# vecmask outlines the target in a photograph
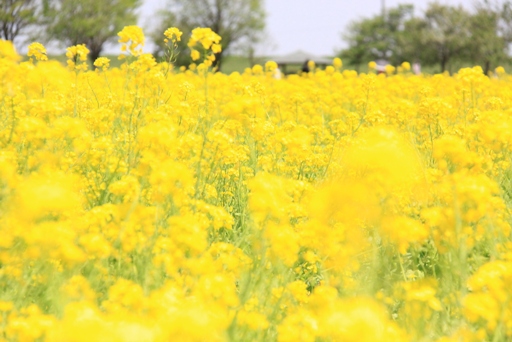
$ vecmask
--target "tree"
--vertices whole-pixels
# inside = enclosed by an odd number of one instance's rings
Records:
[[[504,36],[500,30],[500,8],[493,8],[492,4],[485,2],[476,4],[476,11],[471,17],[470,23],[471,37],[469,44],[469,49],[467,50],[469,54],[468,59],[473,63],[482,65],[485,74],[488,74],[492,66],[496,67],[499,63],[507,59],[507,42]]]
[[[38,18],[39,6],[38,1],[34,0],[0,0],[0,38],[7,40],[14,41],[19,35],[23,33],[26,28],[36,23]]]
[[[115,41],[117,34],[124,26],[132,24],[137,21],[137,17],[135,11],[140,4],[140,0],[45,0],[45,8],[44,12],[45,20],[45,24],[49,38],[54,39],[67,45],[85,44],[90,51],[89,58],[92,63],[99,57],[105,44],[110,41]]]
[[[426,27],[426,24],[422,17],[412,17],[404,23],[404,27],[399,36],[400,55],[403,61],[416,62],[424,63],[429,60],[435,61],[435,51],[434,51],[423,44],[423,33]]]
[[[353,22],[349,24],[348,32],[341,37],[348,43],[348,48],[341,52],[341,57],[350,64],[355,65],[358,70],[360,65],[373,60],[386,58],[388,53],[387,45],[384,41],[384,37],[387,36],[384,21],[382,16],[376,16],[376,17]]]
[[[469,13],[461,6],[456,7],[444,5],[437,3],[431,3],[426,10],[424,20],[425,24],[423,29],[421,42],[426,50],[433,49],[434,53],[427,54],[428,57],[434,56],[443,73],[446,69],[448,64],[451,60],[463,57],[464,53],[469,47],[470,40],[472,39],[470,23],[471,17]],[[432,59],[425,62],[430,63],[434,62]]]
[[[403,61],[402,50],[404,50],[403,43],[405,38],[404,31],[405,26],[412,17],[414,9],[413,5],[399,5],[398,7],[390,9],[383,15],[377,15],[373,17],[352,22],[349,26],[347,31],[342,37],[348,44],[348,48],[341,52],[341,57],[346,60],[351,64],[358,66],[369,61],[381,59],[386,60],[393,64],[397,64]]]
[[[506,1],[499,7],[500,18],[498,26],[499,26],[499,31],[500,35],[504,38],[505,42],[508,44],[512,43],[512,1]]]
[[[389,10],[387,16],[379,15],[352,23],[344,37],[349,44],[348,48],[341,53],[341,57],[356,65],[372,60],[385,59],[392,64],[398,64],[403,61],[417,61],[429,66],[438,65],[442,73],[455,64],[480,64],[486,73],[490,71],[491,67],[509,59],[508,53],[509,47],[512,42],[512,0],[508,0],[502,3],[497,0],[482,0],[474,3],[474,10],[471,14],[461,6],[455,7],[431,2],[421,17],[413,16],[413,6],[403,5]]]
[[[161,11],[160,15],[162,20],[158,31],[154,35],[156,44],[163,46],[160,43],[162,35],[166,28],[173,26],[177,27],[184,32],[188,34],[196,27],[208,27],[221,36],[222,52],[216,54],[216,59],[214,65],[220,70],[222,63],[222,58],[225,51],[237,44],[247,43],[248,41],[257,42],[263,32],[265,25],[265,12],[262,0],[169,0],[165,10]],[[187,36],[184,35],[182,46],[186,44]]]

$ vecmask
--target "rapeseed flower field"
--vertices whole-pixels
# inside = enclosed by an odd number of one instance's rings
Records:
[[[339,58],[325,69],[279,79],[273,77],[277,65],[273,62],[228,75],[211,71],[221,38],[209,29],[194,29],[189,45],[196,63],[184,70],[172,66],[182,32],[172,27],[161,36],[168,46],[167,61],[157,62],[152,55],[143,53],[144,35],[141,29],[131,25],[119,33],[124,61],[120,68],[111,68],[108,58],[99,58],[90,71],[84,44],[67,48],[67,67],[48,59],[43,44],[31,43],[25,63],[9,42],[0,41],[0,341],[504,341],[512,339],[512,246],[511,235],[512,173],[512,78],[501,68],[490,78],[478,67],[463,69],[456,74],[413,75],[407,62],[387,75],[343,70]]]

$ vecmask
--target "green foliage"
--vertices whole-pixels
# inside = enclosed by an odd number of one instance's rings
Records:
[[[137,17],[135,11],[140,4],[140,0],[45,0],[44,12],[45,24],[49,38],[54,39],[67,45],[85,44],[89,48],[90,52],[89,58],[92,62],[99,56],[103,49],[104,44],[109,41],[114,41],[118,33],[125,25],[136,24]]]
[[[396,8],[390,9],[385,17],[378,15],[368,19],[352,22],[349,27],[348,32],[344,35],[344,39],[348,42],[349,48],[342,52],[342,57],[350,64],[360,65],[365,62],[379,59],[383,59],[398,63],[401,57],[398,53],[401,49],[403,45],[405,24],[412,16],[414,7],[411,5],[400,5]]]
[[[389,9],[385,15],[379,15],[352,22],[343,38],[348,44],[348,48],[342,51],[340,56],[350,64],[358,66],[373,60],[383,59],[396,66],[404,61],[416,61],[426,66],[437,66],[439,71],[451,70],[454,66],[481,64],[486,73],[500,64],[508,61],[508,46],[512,41],[512,7],[509,1],[501,4],[491,3],[485,0],[475,4],[474,11],[470,12],[459,6],[455,7],[434,2],[429,4],[422,16],[414,16],[414,9],[412,5],[402,5]]]
[[[24,33],[24,30],[31,25],[36,23],[38,18],[38,2],[35,0],[2,0],[0,3],[0,38],[7,40],[14,41],[20,34]]]
[[[428,6],[424,19],[425,25],[423,31],[420,33],[421,37],[420,44],[426,47],[427,52],[425,62],[428,64],[434,64],[439,63],[441,72],[445,71],[448,63],[451,59],[459,57],[459,59],[469,46],[472,34],[470,24],[471,15],[460,6],[455,7],[433,3]]]
[[[168,27],[174,26],[185,32],[191,32],[194,27],[208,27],[221,36],[222,53],[217,54],[214,66],[221,67],[223,54],[226,50],[238,45],[247,45],[251,46],[260,40],[265,26],[265,14],[263,1],[259,0],[169,0],[165,9],[160,12],[160,24],[155,31],[152,37],[158,47],[156,54],[161,56],[164,52],[163,33]],[[176,63],[183,66],[190,62],[188,54],[183,53],[186,49],[186,43],[189,37],[184,35],[180,47],[181,52]]]

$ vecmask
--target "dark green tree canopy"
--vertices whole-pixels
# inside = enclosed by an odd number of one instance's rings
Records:
[[[45,0],[45,8],[44,13],[46,30],[49,38],[63,43],[67,45],[85,44],[90,50],[89,59],[93,61],[98,58],[102,51],[105,43],[116,40],[117,34],[124,26],[136,24],[137,18],[135,11],[140,4],[140,0]]]
[[[216,55],[216,60],[215,65],[220,69],[223,53],[231,47],[244,42],[256,42],[261,38],[265,25],[265,14],[263,0],[169,0],[167,6],[160,13],[161,23],[153,35],[153,39],[160,48],[160,52],[162,52],[162,35],[166,28],[174,26],[182,30],[184,34],[181,46],[184,48],[188,39],[191,30],[197,27],[208,27],[221,36],[222,52]],[[182,62],[186,62],[186,58],[183,53],[180,58]]]

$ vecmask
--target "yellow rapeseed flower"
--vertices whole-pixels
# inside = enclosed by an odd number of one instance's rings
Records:
[[[200,55],[199,51],[198,51],[194,49],[192,49],[191,52],[191,57],[193,61],[197,61],[200,57]]]
[[[21,58],[16,51],[14,44],[10,41],[0,39],[0,58],[4,58],[14,62],[18,62]],[[30,45],[29,47],[29,53],[30,51]],[[32,55],[28,55],[29,57]]]
[[[34,42],[29,45],[28,48],[27,56],[29,57],[33,57],[38,61],[44,61],[48,60],[45,47],[40,43]]]
[[[190,39],[187,46],[192,47],[199,43],[200,43],[204,49],[208,50],[215,44],[219,44],[221,37],[209,28],[196,28],[192,30]]]
[[[169,40],[174,44],[177,42],[181,41],[182,32],[177,28],[175,27],[170,27],[164,32],[164,36],[165,36],[167,41],[166,42]]]
[[[409,71],[411,68],[411,66],[409,62],[405,61],[401,64],[402,69],[406,71]]]
[[[333,59],[333,65],[336,69],[340,69],[341,68],[343,64],[341,59],[337,57]]]
[[[97,68],[101,68],[103,70],[101,71],[105,71],[109,68],[110,64],[110,60],[108,58],[104,57],[99,57],[99,58],[95,60],[93,65]]]
[[[128,51],[134,56],[139,56],[142,52],[144,45],[145,41],[145,37],[141,27],[134,25],[129,26],[125,26],[118,34],[119,38],[118,42],[122,44],[121,47],[121,51]]]
[[[66,49],[67,64],[70,70],[82,71],[86,71],[88,67],[87,64],[87,56],[89,53],[89,49],[83,44],[72,46]]]

